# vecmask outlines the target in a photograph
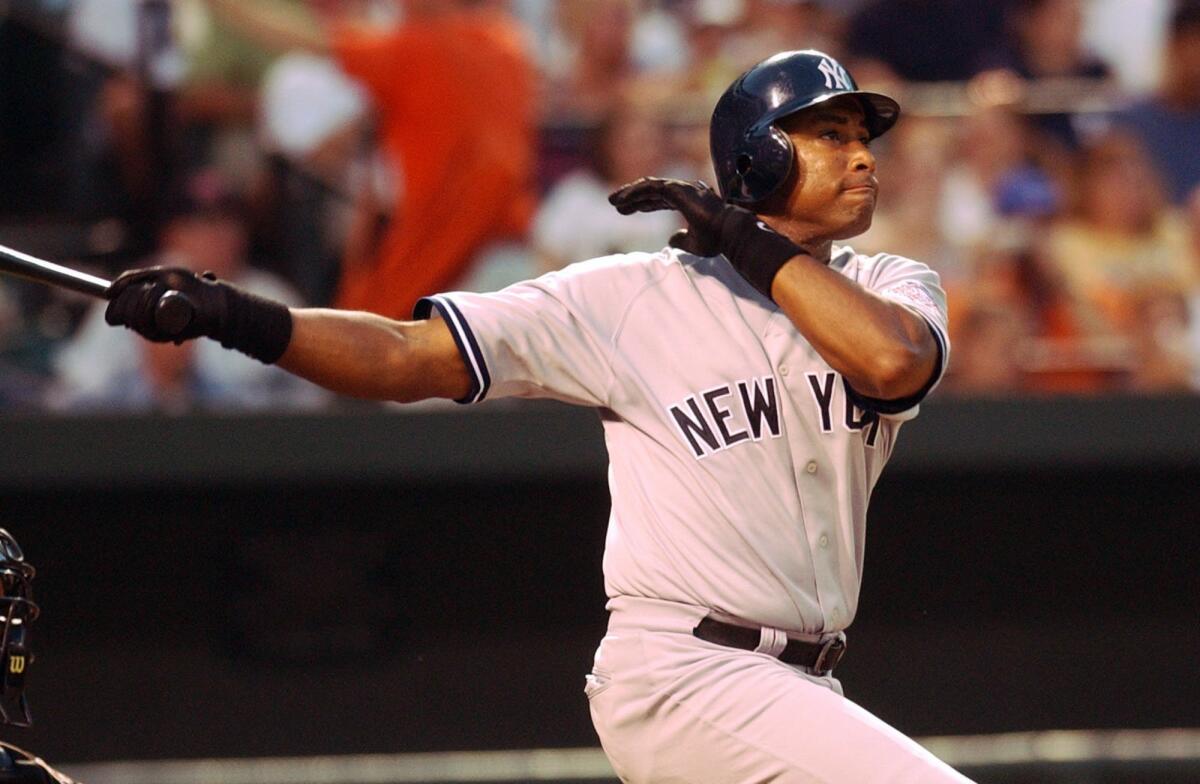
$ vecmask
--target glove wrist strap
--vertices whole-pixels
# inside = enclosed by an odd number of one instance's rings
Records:
[[[768,299],[772,299],[771,288],[774,278],[782,267],[793,257],[807,253],[804,249],[786,237],[764,225],[754,213],[743,209],[727,208],[722,216],[720,229],[721,251],[740,274]]]
[[[286,305],[226,285],[227,307],[226,318],[219,327],[219,334],[213,335],[223,347],[238,350],[266,364],[274,364],[283,354],[289,345],[293,326],[290,311]]]

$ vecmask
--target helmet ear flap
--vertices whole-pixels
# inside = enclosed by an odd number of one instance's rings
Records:
[[[772,193],[786,180],[793,163],[794,150],[788,134],[771,124],[751,129],[744,138],[744,143],[733,155],[733,170],[723,188],[728,201],[747,206],[760,202]]]

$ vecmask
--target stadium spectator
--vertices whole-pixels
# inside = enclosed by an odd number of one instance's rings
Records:
[[[9,2],[0,14],[0,93],[0,171],[4,172],[5,188],[0,189],[0,215],[41,215],[66,212],[75,205],[64,203],[69,184],[77,178],[69,159],[63,155],[64,142],[71,134],[72,100],[77,90],[78,77],[67,69],[59,47],[35,27],[23,23],[25,13],[42,20],[30,4],[22,3],[19,9]]]
[[[1188,228],[1188,237],[1195,281],[1187,295],[1188,323],[1188,353],[1192,366],[1191,386],[1193,390],[1200,391],[1200,185],[1191,194],[1187,202],[1185,216]]]
[[[65,28],[70,49],[89,65],[81,70],[79,82],[92,94],[79,102],[88,114],[79,124],[78,168],[88,181],[79,184],[76,198],[83,209],[91,208],[98,191],[112,211],[129,217],[138,243],[153,242],[164,196],[175,184],[175,172],[216,165],[226,180],[248,189],[261,167],[253,136],[258,84],[275,56],[215,15],[203,0],[171,0],[157,4],[132,0],[75,0],[69,7]],[[271,0],[271,8],[301,24],[314,25],[300,0]]]
[[[1002,304],[985,302],[970,308],[954,327],[952,338],[955,349],[955,362],[948,372],[942,388],[943,393],[977,397],[1004,396],[1020,393],[1025,388],[1024,359],[1023,353],[1032,338],[1030,327],[1025,312]]]
[[[1103,391],[1129,369],[1125,344],[1097,334],[1070,294],[1044,243],[1049,215],[1043,212],[1040,197],[1025,206],[1027,214],[1014,213],[998,222],[986,242],[974,250],[969,281],[955,292],[956,303],[951,313],[951,337],[967,355],[963,391],[980,392],[983,379],[1007,379],[996,391],[1005,392],[1018,380],[1022,391],[1045,393],[1089,393]],[[977,365],[986,360],[986,343],[996,340],[998,331],[1008,331],[1014,342],[996,361],[1009,367],[1002,372],[998,367],[991,376]],[[997,323],[996,310],[1012,314],[1014,321]],[[974,340],[983,340],[985,347],[973,346]]]
[[[1196,139],[1200,138],[1200,1],[1185,0],[1177,8],[1172,18],[1166,53],[1162,88],[1156,96],[1134,104],[1118,114],[1116,120],[1117,126],[1136,135],[1153,158],[1158,172],[1165,182],[1172,202],[1181,205],[1200,182],[1200,151],[1196,146]]]
[[[229,0],[209,0],[232,23],[265,44],[334,55],[344,71],[363,85],[372,100],[380,148],[394,174],[391,191],[382,198],[371,187],[363,188],[344,258],[335,304],[343,308],[366,310],[406,319],[419,296],[451,287],[467,274],[477,254],[491,242],[525,233],[535,207],[534,180],[536,75],[521,26],[491,3],[465,0],[406,0],[402,24],[366,24],[354,9],[336,0],[310,0],[323,21],[322,28],[310,34],[283,24],[253,4]]]
[[[524,233],[534,210],[535,76],[518,27],[502,14],[462,2],[409,2],[405,24],[385,33],[369,33],[342,27],[334,35],[334,50],[345,71],[365,85],[375,101],[382,148],[403,174],[398,182],[395,211],[374,252],[359,259],[346,258],[335,305],[407,318],[418,297],[450,287],[467,272],[476,254],[491,241]]]
[[[744,0],[746,6],[742,36],[745,40],[746,53],[749,59],[748,66],[780,51],[801,48],[812,48],[828,52],[836,56],[841,54],[841,41],[829,36],[828,11],[817,4],[803,0]]]
[[[1153,304],[1158,300],[1181,302],[1193,288],[1196,274],[1191,263],[1189,240],[1184,223],[1169,209],[1159,180],[1143,148],[1131,137],[1112,133],[1084,150],[1070,217],[1056,225],[1048,236],[1049,251],[1073,301],[1084,315],[1089,335],[1100,338],[1113,337],[1125,341],[1131,349],[1145,349],[1147,343],[1139,335],[1148,314],[1167,316],[1174,307]],[[1143,354],[1141,360],[1152,361]]]
[[[343,74],[330,59],[302,52],[290,52],[277,59],[264,78],[260,99],[258,139],[268,159],[267,173],[259,186],[257,236],[266,256],[280,263],[278,271],[299,289],[306,303],[325,304],[332,300],[337,283],[340,259],[353,209],[351,194],[361,191],[364,181],[383,166],[367,148],[367,98],[358,85]]]
[[[660,244],[671,233],[661,214],[621,219],[605,203],[609,188],[646,172],[711,180],[701,93],[724,87],[736,72],[777,48],[814,45],[858,54],[858,76],[923,80],[965,77],[983,67],[1021,89],[1028,78],[1105,76],[1108,69],[1081,44],[1080,0],[1020,0],[991,4],[952,0],[522,0],[514,3],[537,27],[546,79],[543,94],[523,44],[531,36],[500,11],[502,0],[405,0],[402,21],[376,13],[392,4],[359,0],[166,0],[171,16],[157,83],[169,109],[167,128],[186,130],[169,150],[180,168],[188,158],[217,162],[234,189],[249,188],[255,257],[300,287],[305,301],[338,303],[405,317],[410,300],[432,288],[490,288],[576,258]],[[920,115],[958,112],[955,89],[914,89],[908,119],[873,151],[885,161],[880,207],[870,232],[852,242],[859,251],[882,246],[933,263],[949,292],[956,357],[947,389],[1073,391],[1176,388],[1185,355],[1200,357],[1200,249],[1144,176],[1147,152],[1178,206],[1200,185],[1200,158],[1191,141],[1200,136],[1200,0],[1178,0],[1168,26],[1167,0],[1148,0],[1141,41],[1152,27],[1167,41],[1161,90],[1115,115],[1115,127],[1141,140],[1144,152],[1131,152],[1118,136],[1072,154],[1053,139],[1087,140],[1064,114],[1050,119],[1052,134],[1039,133],[1040,115],[1020,113],[1020,99],[974,82],[965,94],[978,107],[963,119]],[[83,143],[57,157],[81,188],[61,188],[60,215],[86,221],[115,214],[143,221],[161,186],[150,149],[135,0],[74,0],[63,17],[70,46],[96,66],[67,85],[95,109],[74,129]],[[0,396],[11,407],[34,400],[54,342],[70,330],[84,304],[21,285],[0,292],[0,360],[6,363]],[[200,358],[167,352],[136,359],[160,377],[191,382]],[[93,255],[129,266],[129,232],[99,248],[83,238],[55,258]],[[1141,18],[1131,4],[1100,0],[1083,10],[1097,19]],[[535,139],[541,143],[538,173],[549,190],[527,238],[523,231],[536,208],[532,185]],[[140,254],[177,242],[175,229],[145,234]],[[535,138],[535,103],[550,121]],[[1109,35],[1106,52],[1126,45],[1123,35]],[[12,40],[18,13],[0,28]],[[21,164],[19,149],[9,148],[5,161]],[[1197,346],[1183,351],[1181,333]],[[1200,228],[1200,202],[1191,221]]]
[[[275,368],[223,350],[215,343],[210,349],[202,344],[145,346],[132,332],[111,329],[104,321],[104,303],[98,303],[90,310],[77,332],[55,357],[56,380],[49,394],[49,406],[61,410],[115,410],[178,413],[196,409],[260,410],[270,408],[308,409],[326,404],[330,396],[325,391]],[[210,170],[189,178],[184,192],[171,202],[170,216],[163,230],[156,263],[212,272],[251,291],[289,303],[301,304],[294,290],[278,278],[249,265],[246,254],[248,240],[244,222],[245,204]]]
[[[742,22],[745,7],[739,2],[719,2],[715,0],[695,0],[688,12],[688,37],[691,53],[691,63],[684,77],[684,88],[691,93],[716,98],[745,67],[743,59],[730,44],[734,29]]]
[[[634,33],[637,17],[635,0],[574,0],[556,3],[556,33],[551,49],[552,70],[548,72],[548,110],[553,114],[595,119],[620,98],[621,85],[638,72],[633,56]]]
[[[1000,216],[999,200],[1002,187],[1023,175],[1031,176],[1031,146],[1028,119],[1006,107],[985,107],[975,112],[959,122],[956,154],[950,156],[947,169],[936,170],[943,176],[938,224],[940,235],[949,246],[961,254],[986,242],[991,237]],[[927,171],[918,177],[929,178],[932,173]]]
[[[697,104],[711,105],[733,79],[755,63],[780,51],[801,48],[814,48],[836,54],[843,48],[836,34],[842,16],[827,8],[804,0],[696,0],[685,5],[679,13],[686,22],[689,59],[686,69],[678,75],[682,92]]]
[[[659,77],[673,78],[686,71],[691,59],[686,22],[682,14],[672,12],[658,3],[650,3],[635,19],[630,32],[630,57],[639,74],[652,74]]]
[[[1005,71],[1023,79],[1109,79],[1109,67],[1083,49],[1083,14],[1079,0],[1013,0],[1007,15],[1007,37],[997,46],[984,52],[976,65],[979,72]],[[1078,148],[1081,132],[1075,127],[1072,114],[1054,113],[1034,116],[1035,126],[1070,149]]]
[[[972,127],[982,148],[977,156],[967,156],[966,180],[949,180],[943,193],[942,216],[971,216],[972,189],[955,190],[977,178],[988,186],[974,194],[979,220],[970,243],[954,244],[954,225],[943,223],[946,236],[939,266],[949,295],[951,339],[964,351],[965,363],[960,380],[951,380],[950,387],[973,395],[994,384],[993,392],[1003,393],[1019,382],[1023,390],[1044,392],[1091,391],[1108,384],[1108,370],[1098,371],[1087,357],[1081,358],[1081,339],[1087,332],[1084,321],[1047,252],[1044,239],[1063,204],[1062,190],[1039,168],[1030,164],[1023,119],[997,108],[980,113]],[[985,368],[987,352],[994,349],[1002,334],[1008,334],[1013,343],[996,355],[997,368]],[[1006,127],[1007,120],[1020,120]]]
[[[11,278],[0,278],[0,410],[36,410],[42,406],[46,389],[53,377],[52,358],[64,339],[69,336],[91,300],[83,295],[62,289],[17,281]],[[85,262],[71,261],[77,268],[95,273],[104,272]]]
[[[1169,31],[1169,23],[1178,0],[1089,0],[1084,7],[1084,42],[1088,50],[1093,52],[1112,68],[1114,78],[1124,92],[1133,95],[1145,95],[1153,92],[1160,85],[1165,47]]]
[[[991,49],[1002,35],[1003,4],[965,0],[874,0],[863,5],[850,17],[844,37],[847,52],[856,63],[852,69],[856,74],[865,67],[876,73],[881,67],[891,72],[893,78],[915,81],[963,80],[972,75],[979,52]]]
[[[17,296],[11,289],[0,283],[0,407],[9,411],[36,408],[40,405],[47,374],[43,365],[44,346],[39,346],[38,331],[26,323],[26,318]]]
[[[1174,289],[1149,291],[1136,301],[1137,310],[1131,336],[1134,370],[1129,381],[1128,390],[1137,393],[1183,392],[1191,389],[1196,361],[1191,352],[1189,301],[1184,294]]]
[[[612,209],[607,196],[621,185],[643,176],[665,174],[664,129],[650,108],[628,101],[609,112],[600,124],[593,147],[596,160],[594,165],[580,168],[561,179],[547,195],[534,221],[532,239],[544,270],[557,269],[572,261],[621,252],[658,249],[675,230],[682,227],[676,215],[668,211],[622,216]]]

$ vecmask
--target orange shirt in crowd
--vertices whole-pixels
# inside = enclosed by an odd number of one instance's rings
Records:
[[[458,11],[405,24],[385,33],[347,29],[337,31],[333,45],[344,70],[365,85],[375,102],[381,149],[403,175],[397,184],[396,209],[370,258],[345,264],[335,306],[370,311],[394,318],[408,319],[417,298],[448,288],[463,276],[477,251],[494,239],[521,236],[535,208],[535,72],[525,47],[522,30],[510,18],[490,10]]]

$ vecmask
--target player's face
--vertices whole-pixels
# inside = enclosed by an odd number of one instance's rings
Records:
[[[786,119],[780,126],[789,136],[796,151],[793,169],[783,190],[787,195],[767,206],[771,212],[803,226],[813,238],[836,240],[855,236],[869,228],[876,203],[878,184],[875,176],[876,162],[868,146],[870,139],[861,105],[856,98],[846,96],[808,109]]]

